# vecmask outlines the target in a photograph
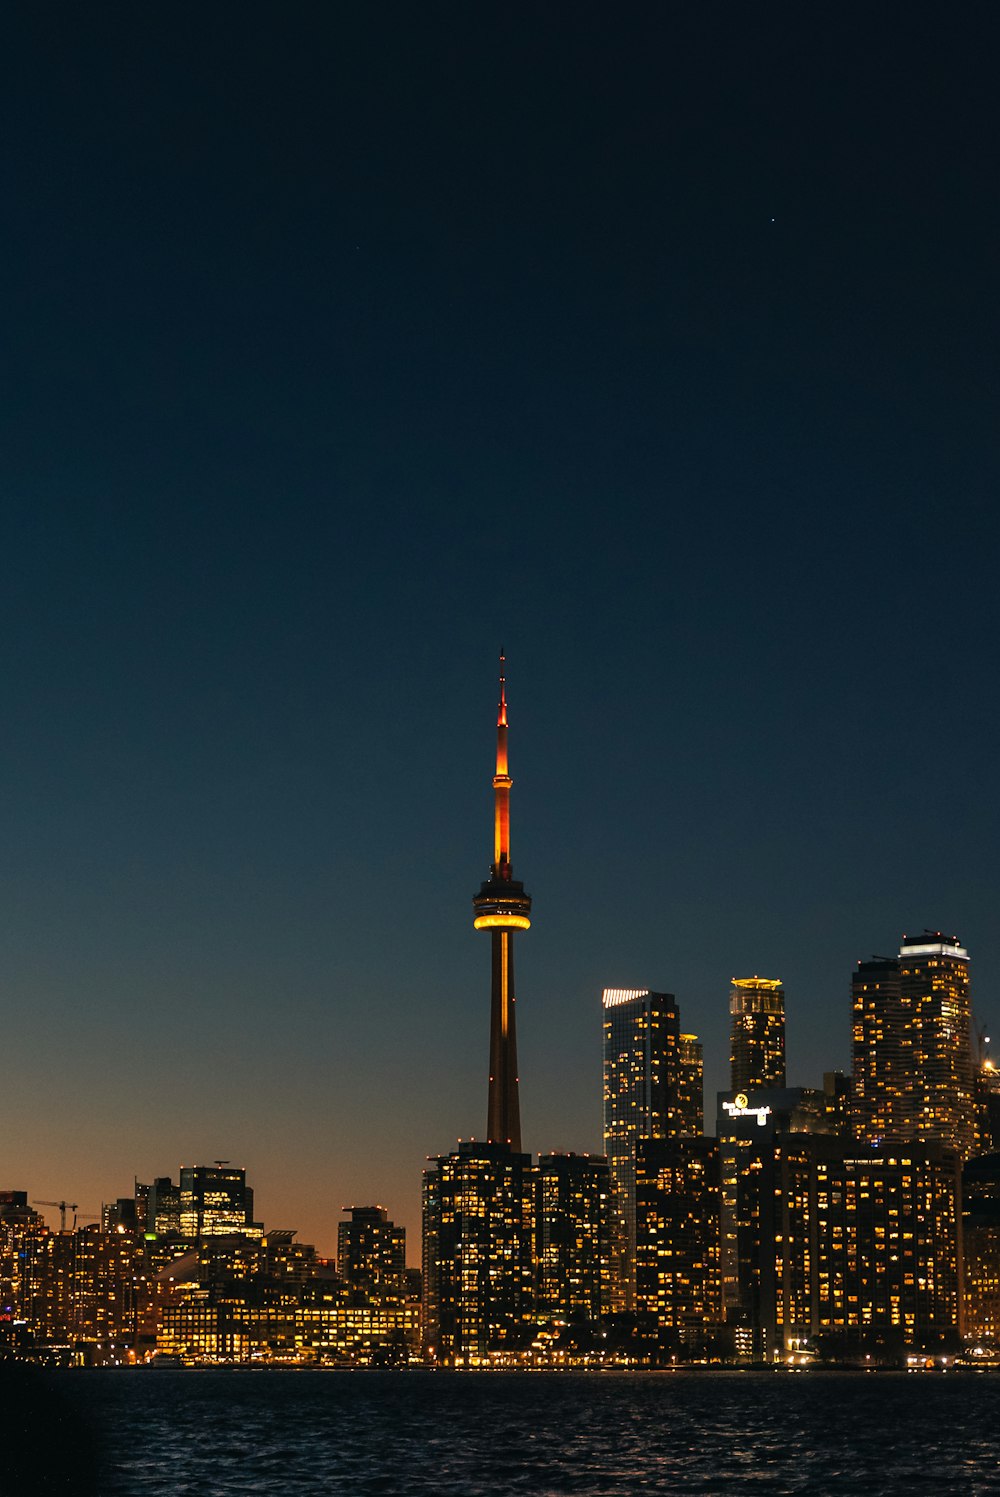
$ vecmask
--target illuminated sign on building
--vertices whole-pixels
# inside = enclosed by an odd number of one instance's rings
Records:
[[[755,1117],[759,1126],[765,1126],[767,1117],[771,1114],[771,1106],[766,1106],[755,1108],[749,1106],[749,1100],[746,1093],[738,1093],[733,1102],[722,1102],[722,1108],[733,1118]]]

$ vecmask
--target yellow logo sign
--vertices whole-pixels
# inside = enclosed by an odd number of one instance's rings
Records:
[[[736,1107],[742,1110],[747,1109],[748,1105],[748,1096],[744,1093],[738,1093],[734,1099]]]

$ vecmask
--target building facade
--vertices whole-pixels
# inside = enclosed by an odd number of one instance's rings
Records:
[[[976,1149],[976,1087],[973,1067],[968,952],[956,939],[928,929],[915,937],[904,937],[898,958],[875,958],[859,963],[852,980],[853,1113],[857,1135],[875,1147],[917,1141],[936,1142],[968,1159]]]
[[[540,1318],[597,1321],[610,1310],[611,1301],[611,1253],[612,1209],[609,1164],[604,1157],[559,1152],[538,1157],[535,1206],[537,1311]]]
[[[785,1016],[783,987],[780,981],[756,977],[732,979],[730,999],[731,1031],[731,1086],[734,1093],[762,1089],[781,1089],[785,1087]]]
[[[904,1107],[908,1086],[904,1057],[904,1029],[900,990],[899,958],[872,957],[869,961],[858,961],[851,980],[852,1028],[852,1118],[857,1137],[875,1148],[887,1140],[903,1140],[907,1135]]]
[[[679,1137],[668,1140],[640,1139],[637,1146],[636,1173],[636,1310],[654,1319],[660,1336],[679,1349],[695,1350],[703,1347],[722,1324],[719,1150],[715,1139]]]
[[[338,1270],[352,1300],[357,1303],[402,1305],[406,1298],[406,1231],[389,1220],[387,1211],[380,1206],[344,1208],[350,1212],[350,1221],[338,1223]]]
[[[423,1270],[424,1344],[427,1358],[446,1367],[481,1367],[514,1355],[535,1317],[534,1226],[536,1176],[530,1157],[502,1144],[465,1142],[454,1152],[429,1161],[423,1184]]]
[[[636,1224],[635,1189],[636,1145],[640,1138],[663,1139],[677,1136],[682,1129],[679,1110],[680,1032],[678,1008],[672,994],[641,990],[608,988],[603,991],[603,1102],[604,1146],[609,1163],[616,1221],[613,1255],[613,1308],[626,1311],[634,1308]]]
[[[972,1159],[964,1168],[962,1181],[965,1333],[968,1337],[1000,1347],[1000,1152]]]
[[[262,1226],[253,1221],[253,1191],[246,1185],[246,1171],[219,1160],[212,1166],[182,1167],[180,1171],[179,1196],[180,1235],[190,1239],[206,1236],[239,1234],[258,1238],[262,1237]]]
[[[777,1361],[819,1340],[842,1355],[928,1342],[957,1332],[962,1322],[961,1292],[960,1163],[957,1152],[924,1142],[875,1148],[836,1133],[817,1131],[824,1124],[808,1088],[721,1097],[719,1131],[722,1189],[722,1261],[726,1307],[741,1351],[755,1361]]]
[[[699,1137],[704,1133],[704,1081],[703,1048],[697,1035],[684,1033],[679,1035],[678,1062],[677,1122],[680,1136]]]
[[[931,1140],[957,1151],[963,1160],[969,1158],[974,1146],[975,1120],[968,951],[954,938],[937,931],[926,931],[915,937],[905,937],[900,950],[900,998],[903,1022],[904,1064],[908,1081],[904,1115],[907,1137]]]

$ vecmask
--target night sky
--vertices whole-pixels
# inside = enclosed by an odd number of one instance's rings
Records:
[[[518,1017],[525,1147],[600,1149],[600,990],[605,984],[669,989],[706,1045],[707,1097],[727,1082],[728,979],[757,972],[785,980],[790,1082],[848,1065],[850,967],[927,924],[956,932],[971,950],[975,1011],[1000,1023],[997,816],[998,143],[996,85],[1000,14],[994,5],[229,5],[40,4],[6,18],[3,116],[0,863],[1,1185],[96,1211],[140,1180],[220,1158],[246,1165],[260,1216],[333,1253],[340,1207],[379,1200],[407,1228],[417,1262],[422,1161],[485,1129],[490,943],[472,930],[471,898],[489,869],[497,649],[508,652],[514,871],[534,897],[533,930],[518,943]]]

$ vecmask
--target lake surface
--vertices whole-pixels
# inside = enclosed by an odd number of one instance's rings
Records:
[[[443,1375],[434,1373],[142,1371],[49,1374],[34,1380],[30,1402],[6,1399],[5,1449],[22,1449],[53,1485],[0,1486],[0,1491],[99,1493],[101,1497],[378,1497],[388,1494],[483,1497],[530,1493],[538,1497],[627,1497],[645,1492],[799,1494],[954,1494],[969,1497],[999,1492],[1000,1377],[966,1375],[721,1373]],[[45,1462],[58,1444],[76,1453],[71,1472]],[[37,1415],[46,1434],[31,1428]]]

